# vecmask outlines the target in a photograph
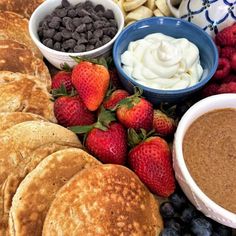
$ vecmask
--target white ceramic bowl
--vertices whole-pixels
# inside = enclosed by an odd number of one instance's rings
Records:
[[[182,118],[179,124],[175,135],[173,151],[173,162],[176,178],[182,189],[191,202],[195,205],[197,209],[204,213],[207,216],[220,223],[236,229],[236,214],[233,213],[225,209],[218,205],[205,195],[200,189],[197,185],[194,180],[191,176],[187,168],[184,160],[182,148],[183,140],[186,131],[193,122],[195,120],[202,115],[208,112],[212,111],[216,109],[229,108],[236,108],[236,94],[220,94],[222,95],[217,95],[206,98],[200,101],[191,107],[185,114]]]
[[[46,15],[52,13],[55,8],[60,5],[61,1],[59,0],[47,0],[40,5],[34,12],[31,17],[29,23],[29,29],[30,35],[32,39],[47,60],[56,67],[60,68],[61,64],[66,63],[71,66],[76,64],[70,56],[76,56],[94,58],[106,55],[108,55],[111,51],[113,44],[118,36],[122,30],[124,26],[124,18],[123,14],[118,5],[111,0],[89,0],[95,4],[99,4],[103,5],[106,9],[110,9],[114,12],[115,18],[118,24],[118,32],[112,40],[106,44],[96,49],[87,52],[77,53],[69,53],[57,51],[49,48],[42,44],[39,39],[37,32],[38,27],[40,22],[44,19]],[[68,0],[73,5],[77,4],[80,2],[84,2],[87,0]]]

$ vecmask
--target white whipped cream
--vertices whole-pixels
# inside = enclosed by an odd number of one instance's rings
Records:
[[[125,72],[139,83],[143,85],[151,88],[167,90],[174,90],[186,88],[194,85],[200,81],[203,70],[200,64],[199,51],[197,47],[191,42],[184,38],[175,39],[175,38],[159,33],[155,33],[149,35],[144,38],[130,43],[127,50],[121,56],[121,61]]]

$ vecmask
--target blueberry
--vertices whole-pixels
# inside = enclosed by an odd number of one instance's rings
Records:
[[[190,226],[192,232],[197,236],[211,236],[213,231],[212,226],[212,225],[207,219],[203,218],[195,218],[197,219],[193,219]]]
[[[215,223],[214,231],[216,232],[221,236],[231,236],[232,234],[232,229],[226,226],[222,225],[218,223]]]
[[[166,228],[161,232],[160,236],[181,236],[181,234],[180,234],[175,230],[171,228]]]
[[[165,202],[161,204],[160,207],[160,212],[163,218],[170,218],[174,216],[175,215],[175,211],[173,206],[171,202]]]
[[[166,220],[164,224],[166,228],[171,228],[178,232],[179,233],[181,233],[183,228],[184,228],[183,223],[179,218],[175,217],[176,218],[173,218]]]
[[[183,209],[183,210],[180,216],[181,220],[185,223],[190,223],[194,217],[195,218],[197,215],[197,210],[191,205],[190,204],[187,208]]]
[[[169,199],[173,205],[176,210],[179,211],[183,209],[187,204],[188,202],[186,198],[183,194],[179,193],[173,193],[169,198]]]

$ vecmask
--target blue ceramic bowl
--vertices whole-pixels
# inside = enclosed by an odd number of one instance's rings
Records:
[[[133,87],[136,86],[142,88],[144,93],[143,94],[148,100],[154,104],[158,104],[162,102],[176,103],[181,102],[200,89],[213,77],[218,65],[218,51],[215,44],[209,35],[199,27],[184,20],[168,17],[153,17],[138,21],[124,29],[119,36],[116,41],[113,48],[113,57],[116,68],[117,68],[120,79],[125,88],[131,93],[133,92]],[[142,85],[138,83],[131,77],[126,74],[123,69],[121,63],[121,56],[127,49],[129,42],[141,39],[150,34],[158,32],[176,38],[186,38],[198,47],[200,54],[200,62],[204,71],[200,81],[195,85],[186,89],[172,90],[167,90],[153,89]]]

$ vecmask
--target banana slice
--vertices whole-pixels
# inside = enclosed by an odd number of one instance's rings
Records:
[[[126,14],[126,11],[125,11],[123,6],[124,2],[124,0],[118,0],[117,4],[120,8],[125,18]]]
[[[155,3],[157,7],[162,13],[164,16],[171,16],[171,13],[169,7],[167,5],[166,0],[155,0]]]
[[[129,1],[125,1],[123,5],[124,9],[126,12],[131,11],[139,7],[144,4],[147,0],[131,0]]]
[[[153,15],[153,11],[148,8],[144,6],[141,6],[131,12],[127,14],[126,19],[125,17],[125,21],[127,24],[132,21],[135,21],[150,17]]]
[[[156,7],[155,2],[155,0],[147,0],[146,4],[144,5],[147,6],[150,10],[154,11]]]
[[[159,9],[155,9],[153,12],[156,17],[159,17],[164,16],[160,10]]]

